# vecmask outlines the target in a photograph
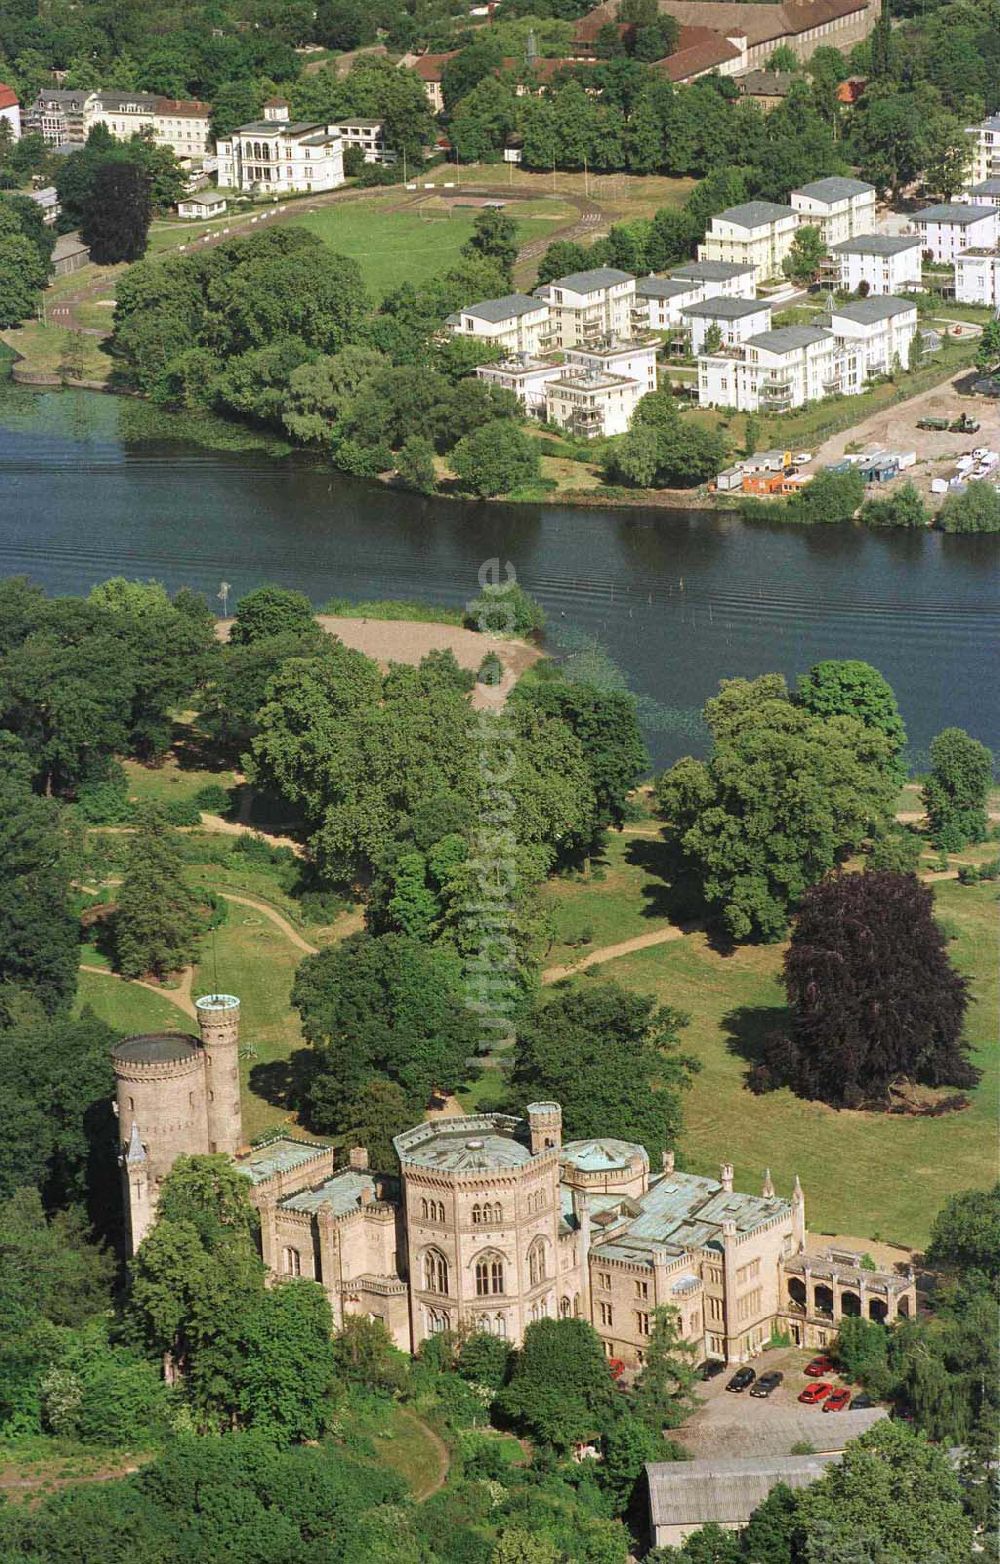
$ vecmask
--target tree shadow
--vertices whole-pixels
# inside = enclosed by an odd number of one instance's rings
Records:
[[[626,861],[642,870],[650,879],[641,889],[644,900],[643,916],[668,920],[688,933],[698,931],[704,933],[710,948],[718,955],[729,956],[736,947],[715,919],[712,910],[706,902],[697,878],[685,864],[676,844],[664,839],[646,838],[633,840],[626,854]]]
[[[317,1069],[316,1054],[306,1047],[295,1050],[288,1058],[263,1062],[253,1065],[249,1073],[249,1086],[251,1091],[274,1107],[298,1114],[304,1125],[308,1129],[306,1107],[309,1096],[309,1090]]]
[[[787,1006],[742,1006],[730,1011],[721,1019],[727,1050],[745,1061],[748,1067],[744,1074],[744,1085],[757,1096],[790,1084],[787,1073],[782,1064],[782,1044],[787,1039],[791,1018]]]

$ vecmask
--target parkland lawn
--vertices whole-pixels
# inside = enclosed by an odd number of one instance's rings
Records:
[[[376,198],[369,202],[338,202],[289,219],[289,223],[311,230],[333,249],[360,262],[369,294],[378,299],[407,281],[418,286],[450,269],[460,259],[462,247],[472,235],[476,209],[468,208],[436,209],[430,202],[413,209],[388,210],[384,201]],[[518,222],[518,243],[523,246],[548,235],[573,220],[576,210],[555,197],[510,202],[509,213]]]

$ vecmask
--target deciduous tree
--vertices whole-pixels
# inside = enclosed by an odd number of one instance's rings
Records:
[[[947,728],[936,736],[930,746],[931,770],[922,795],[931,840],[942,850],[958,851],[967,844],[984,840],[988,829],[986,805],[993,771],[993,754],[983,745],[960,728]]]
[[[193,960],[204,925],[195,895],[184,882],[176,837],[158,810],[149,806],[137,816],[136,833],[132,841],[114,915],[112,939],[117,969],[126,977],[138,978],[150,973],[161,979]]]

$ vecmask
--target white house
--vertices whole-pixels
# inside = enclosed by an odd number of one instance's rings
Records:
[[[683,308],[696,302],[703,297],[702,285],[688,280],[651,275],[636,279],[633,321],[637,327],[658,331],[667,331],[679,325]]]
[[[698,248],[699,259],[721,261],[752,267],[758,283],[781,274],[781,261],[788,255],[799,224],[799,215],[792,206],[763,201],[752,201],[728,209],[713,217],[704,241]]]
[[[170,146],[178,158],[200,160],[212,155],[213,139],[211,127],[211,104],[197,100],[180,100],[158,97],[153,116],[153,131],[156,144]]]
[[[730,406],[742,411],[782,412],[838,392],[849,392],[860,388],[860,373],[857,353],[846,350],[829,329],[813,326],[789,326],[766,331],[748,339],[741,347],[698,357],[699,404],[703,406]]]
[[[753,336],[771,328],[771,307],[765,300],[718,296],[702,300],[682,309],[682,322],[690,329],[692,352],[696,355],[702,352],[706,336],[713,326],[719,327],[723,346],[736,346]]]
[[[546,418],[578,436],[588,438],[620,434],[628,430],[634,410],[647,387],[628,377],[580,367],[566,366],[560,375],[546,382]]]
[[[935,262],[949,262],[966,249],[981,247],[991,248],[997,241],[997,219],[1000,214],[1000,208],[952,201],[931,206],[915,213],[913,222],[924,250],[929,250]]]
[[[291,122],[288,118],[288,105],[282,100],[270,100],[265,106],[263,120],[244,125],[216,143],[219,187],[243,192],[282,195],[335,189],[344,183],[343,158],[343,141],[336,126],[309,122]]]
[[[730,262],[701,259],[672,268],[668,276],[673,279],[691,282],[699,286],[701,299],[719,295],[737,297],[754,297],[756,290],[756,276],[752,266],[741,262]]]
[[[651,339],[633,339],[624,341],[613,340],[605,344],[567,349],[562,356],[568,369],[584,368],[593,371],[634,380],[640,388],[639,396],[657,390],[657,343]]]
[[[539,359],[523,353],[494,364],[478,366],[476,375],[488,383],[514,393],[528,415],[543,419],[546,415],[546,383],[561,376],[563,366],[551,359]]]
[[[890,372],[896,359],[903,368],[907,368],[910,346],[918,328],[917,307],[909,300],[887,296],[872,296],[837,307],[831,314],[831,328],[835,337],[842,342],[846,351],[857,353],[862,381]]]
[[[88,128],[102,124],[115,138],[124,140],[139,132],[153,129],[153,120],[158,100],[155,95],[138,93],[126,94],[101,92],[93,95]]]
[[[177,213],[181,218],[206,220],[224,215],[227,209],[227,200],[215,189],[206,189],[188,194],[177,203]]]
[[[490,342],[507,354],[537,355],[543,347],[543,337],[549,326],[549,306],[537,297],[515,293],[471,304],[449,317],[446,323],[453,334],[477,337]]]
[[[966,133],[972,140],[972,154],[969,178],[972,184],[1000,175],[1000,115],[992,115],[979,125],[967,128]]]
[[[43,222],[46,226],[54,225],[61,212],[61,204],[57,190],[54,185],[25,192],[29,199],[35,202],[41,210]]]
[[[995,308],[1000,307],[1000,247],[989,250],[967,250],[955,258],[955,301]]]
[[[41,134],[46,146],[70,145],[83,146],[93,122],[93,115],[97,95],[91,91],[60,89],[41,89],[30,106],[26,107],[23,117],[23,132]]]
[[[388,148],[385,141],[383,121],[355,118],[331,127],[340,133],[345,148],[356,147],[361,149],[366,164],[394,165],[397,160],[397,154]]]
[[[981,205],[1000,205],[1000,177],[991,177],[974,184],[969,184],[956,196],[955,200]]]
[[[20,138],[21,131],[20,108],[19,101],[13,89],[0,82],[0,122],[7,124],[10,128],[12,139],[16,140]]]
[[[632,312],[635,305],[635,279],[632,274],[615,268],[599,267],[590,270],[566,275],[536,289],[534,294],[549,307],[548,345],[553,348],[566,348],[595,341],[600,338],[629,338],[632,328]]]
[[[875,222],[876,194],[874,186],[855,179],[834,176],[813,181],[792,191],[790,197],[791,205],[799,214],[801,222],[818,228],[828,246],[872,230]]]
[[[922,242],[918,236],[910,235],[893,236],[868,233],[832,246],[831,252],[836,274],[832,280],[841,288],[854,292],[866,281],[872,294],[896,294],[922,286]]]

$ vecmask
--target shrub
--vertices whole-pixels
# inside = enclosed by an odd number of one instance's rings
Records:
[[[76,805],[79,816],[86,824],[103,825],[125,824],[131,819],[132,807],[128,798],[124,774],[120,781],[117,777],[94,783],[84,784],[78,792]]]
[[[486,584],[481,594],[465,606],[464,625],[493,635],[526,635],[541,632],[545,623],[544,609],[517,583]]]
[[[162,808],[163,815],[168,824],[175,826],[196,826],[201,823],[199,806],[192,797],[186,800],[178,799],[173,799],[166,801]]]
[[[229,790],[217,783],[210,783],[202,787],[194,794],[192,802],[198,810],[212,813],[223,814],[227,813],[232,802]]]

